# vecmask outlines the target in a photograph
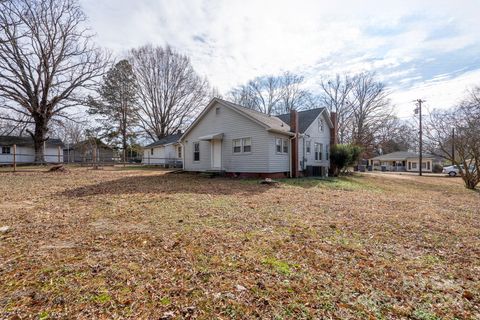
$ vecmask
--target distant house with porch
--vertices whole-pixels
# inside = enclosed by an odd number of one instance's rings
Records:
[[[181,168],[183,164],[183,150],[182,146],[179,141],[180,137],[182,136],[182,132],[179,130],[177,133],[166,136],[148,145],[143,148],[143,153],[142,164],[147,165],[158,165],[166,167],[170,167]]]
[[[63,150],[64,156],[64,161],[68,163],[83,163],[96,161],[97,162],[105,162],[109,163],[114,161],[114,149],[106,144],[100,139],[96,138],[91,138],[71,145],[67,145]]]
[[[14,145],[16,149],[15,154],[15,161],[18,163],[34,163],[35,157],[34,140],[29,136],[0,136],[0,164],[13,164],[14,158]],[[48,163],[58,163],[63,162],[63,142],[59,139],[55,139],[51,138],[46,140],[43,145],[44,160]]]
[[[186,131],[180,140],[184,148],[184,171],[223,173],[230,176],[253,177],[297,177],[306,175],[321,176],[327,175],[330,164],[330,146],[336,143],[333,117],[326,108],[317,108],[298,112],[294,110],[290,113],[276,116],[265,114],[215,97],[206,107]]]
[[[373,170],[388,171],[401,171],[414,172],[419,171],[420,166],[419,163],[419,154],[414,152],[404,151],[395,152],[374,157],[368,160],[368,165],[372,167]],[[423,154],[422,161],[422,171],[429,172],[433,172],[433,166],[439,162],[436,156],[429,154]]]

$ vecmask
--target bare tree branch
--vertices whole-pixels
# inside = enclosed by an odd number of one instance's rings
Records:
[[[93,45],[91,32],[82,26],[86,18],[76,0],[20,0],[0,2],[0,82],[0,97],[6,101],[0,107],[10,113],[17,113],[31,117],[35,124],[33,130],[28,130],[34,139],[36,157],[35,162],[43,162],[43,142],[48,139],[49,124],[52,118],[61,115],[66,109],[84,104],[85,91],[93,88],[95,79],[102,75],[108,63],[108,56]]]

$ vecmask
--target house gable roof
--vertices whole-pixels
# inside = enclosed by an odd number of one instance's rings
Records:
[[[180,140],[183,140],[188,134],[201,120],[216,103],[223,105],[240,114],[265,128],[266,130],[270,131],[277,132],[288,135],[294,135],[290,131],[290,126],[277,117],[268,115],[242,106],[219,98],[213,98],[207,106],[189,127],[181,137]]]
[[[148,145],[143,148],[152,148],[154,147],[166,145],[174,143],[178,143],[182,135],[182,133],[178,133],[170,135],[163,137],[163,138]]]
[[[301,133],[305,133],[305,132],[320,114],[327,112],[326,108],[322,107],[322,108],[311,109],[298,112],[299,132]],[[290,113],[286,113],[288,114],[284,114],[277,116],[281,120],[286,123],[290,123]],[[332,126],[333,127],[329,117],[327,117],[328,121],[327,122],[331,129]]]
[[[34,146],[34,142],[32,138],[31,137],[19,136],[0,136],[0,146],[11,146],[15,145],[20,146],[32,147]],[[61,139],[49,138],[51,139],[46,140],[45,142],[46,146],[50,147],[54,147],[58,146],[63,147],[64,145]]]
[[[276,131],[290,133],[290,128],[289,124],[278,117],[277,116],[273,116],[248,108],[242,106],[237,104],[220,99],[219,99],[222,103],[227,105],[234,109],[239,111],[247,115],[251,118],[261,123],[269,129]]]

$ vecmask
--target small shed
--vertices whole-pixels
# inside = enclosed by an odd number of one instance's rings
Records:
[[[86,163],[96,161],[96,162],[109,163],[114,161],[114,152],[113,148],[104,143],[101,139],[95,138],[91,138],[71,145],[67,145],[64,150],[64,161],[67,163]],[[94,158],[94,153],[97,155]]]

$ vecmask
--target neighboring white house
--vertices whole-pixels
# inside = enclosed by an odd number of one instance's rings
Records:
[[[238,176],[282,177],[291,176],[295,177],[308,174],[313,175],[326,175],[330,164],[329,158],[331,139],[331,134],[334,130],[329,112],[324,108],[320,108],[277,116],[270,116],[218,98],[214,98],[181,137],[180,141],[184,148],[184,171],[203,171],[224,172],[229,175]]]
[[[163,138],[153,143],[148,145],[143,148],[143,153],[142,164],[147,165],[159,165],[169,167],[182,167],[182,146],[179,142],[179,139],[182,135],[181,131],[178,131],[178,133],[166,136]]]
[[[0,164],[12,164],[14,157],[14,144],[16,147],[16,151],[15,158],[17,163],[33,163],[35,159],[34,143],[32,137],[6,136],[0,136]],[[44,142],[44,158],[46,163],[58,163],[63,162],[63,151],[64,143],[59,139],[49,139]]]
[[[419,171],[419,154],[412,152],[404,151],[400,151],[382,155],[369,159],[369,164],[373,170],[392,171],[403,171],[414,172]],[[428,154],[424,154],[422,157],[422,171],[429,172],[433,172],[433,166],[439,162],[434,155]]]

